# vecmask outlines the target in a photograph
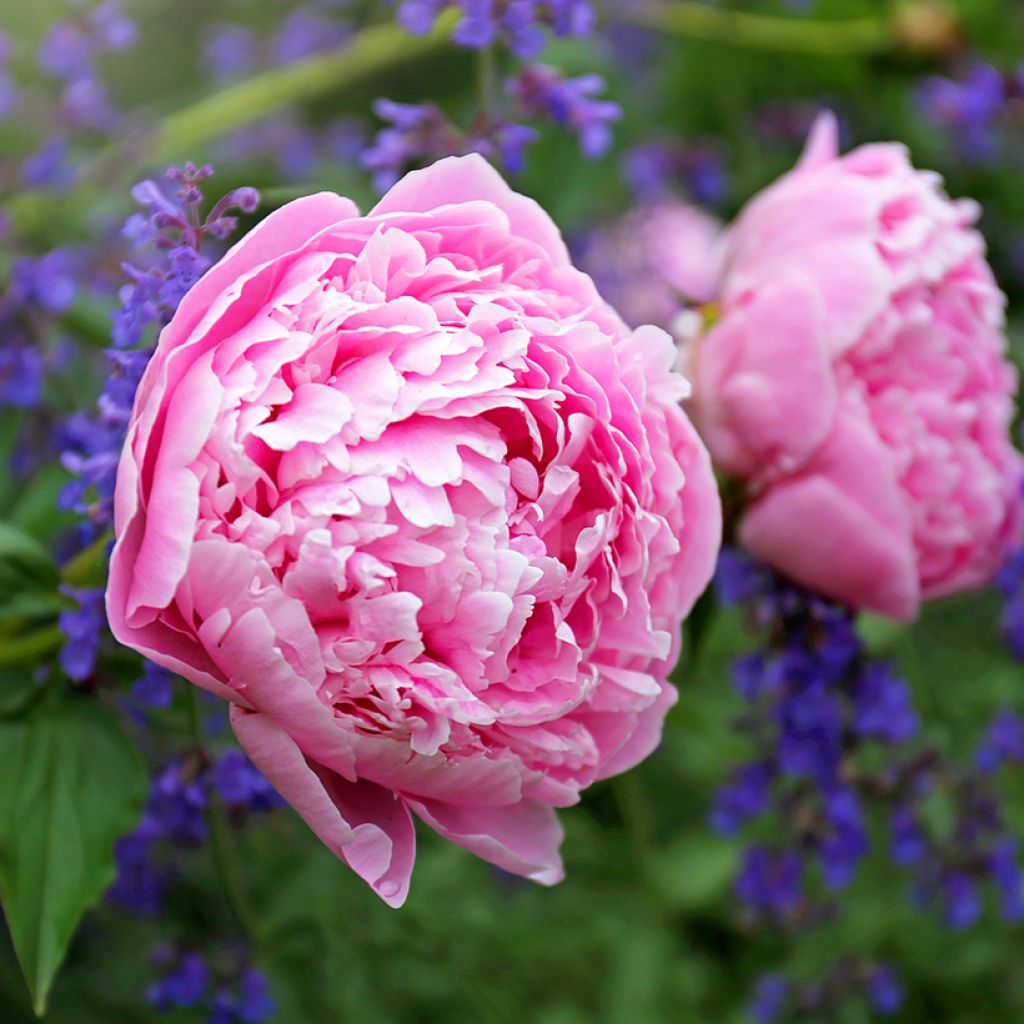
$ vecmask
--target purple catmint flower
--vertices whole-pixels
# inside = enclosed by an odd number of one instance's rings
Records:
[[[350,32],[349,26],[344,22],[307,9],[299,8],[287,17],[272,40],[271,51],[273,63],[286,64],[337,46],[343,42]]]
[[[227,81],[245,76],[250,73],[259,65],[261,54],[260,42],[252,31],[242,26],[228,23],[215,26],[203,47],[202,56],[202,64],[205,71],[216,81]]]
[[[605,88],[604,80],[598,75],[593,74],[565,80],[556,69],[542,65],[530,65],[508,83],[508,91],[519,103],[528,115],[550,120],[560,125],[571,128],[579,137],[581,149],[585,156],[595,159],[605,155],[612,143],[611,124],[622,117],[621,107],[613,102],[596,98]]]
[[[192,1008],[200,1005],[206,996],[209,985],[209,970],[205,961],[199,954],[189,953],[184,955],[171,971],[160,980],[149,987],[146,994],[147,999],[156,1009],[165,1010]]]
[[[17,101],[17,90],[7,71],[7,64],[11,49],[8,37],[0,31],[0,119],[6,117],[15,108]]]
[[[890,1016],[898,1012],[902,1006],[904,997],[903,989],[894,971],[889,966],[880,966],[871,972],[866,979],[866,987],[869,1002],[875,1012],[883,1016]]]
[[[77,15],[52,25],[42,40],[39,51],[39,62],[43,71],[64,82],[63,109],[70,119],[77,124],[106,131],[112,130],[116,124],[116,113],[95,70],[95,57],[102,52],[117,52],[128,48],[136,41],[135,23],[124,14],[116,0],[111,0],[82,15]]]
[[[726,168],[721,155],[707,143],[683,144],[676,141],[654,141],[630,148],[623,158],[623,171],[627,182],[640,202],[652,203],[681,192],[704,206],[717,206],[726,199],[728,192]]]
[[[67,639],[59,654],[60,665],[68,677],[77,682],[81,682],[89,678],[93,673],[100,646],[100,638],[106,622],[102,589],[78,588],[62,585],[61,593],[76,603],[77,607],[65,610],[59,615],[59,626]]]
[[[74,300],[77,288],[74,261],[70,253],[63,249],[55,249],[40,257],[17,260],[13,265],[9,298],[15,302],[30,305],[35,305],[47,312],[57,314],[64,313]]]
[[[976,763],[982,772],[993,772],[1006,761],[1018,764],[1024,763],[1024,718],[1008,710],[1002,710],[989,725],[985,738],[980,745],[976,754]]]
[[[462,15],[453,32],[453,39],[462,46],[477,49],[485,48],[500,40],[517,56],[527,60],[536,57],[544,47],[546,28],[560,36],[586,36],[592,31],[594,22],[593,5],[587,0],[398,0],[398,21],[413,34],[425,34],[430,31],[439,15],[449,8],[457,8]]]
[[[997,122],[1005,110],[1008,97],[1007,81],[997,69],[987,63],[979,61],[972,64],[957,79],[933,75],[923,80],[917,90],[916,100],[919,108],[929,120],[946,130],[955,141],[965,159],[980,162],[988,161],[994,154]]]
[[[804,863],[798,853],[787,851],[779,853],[761,845],[754,845],[747,850],[741,871],[736,881],[736,892],[741,901],[753,909],[771,917],[785,918],[795,914],[803,899]]]
[[[18,343],[9,343],[0,347],[0,408],[9,407],[27,409],[37,407],[42,400],[45,372],[45,366],[42,354],[37,347]]]
[[[23,162],[20,171],[21,182],[28,187],[48,187],[58,191],[66,191],[74,183],[75,169],[68,157],[67,141],[58,135],[46,140],[43,146]]]
[[[133,683],[131,692],[136,701],[148,708],[164,708],[170,705],[173,695],[172,676],[166,669],[146,660],[143,670],[143,675]]]
[[[112,338],[114,349],[107,353],[110,370],[93,417],[78,413],[65,423],[62,462],[76,477],[66,485],[59,500],[62,508],[76,510],[87,522],[81,533],[83,544],[102,534],[112,524],[112,503],[117,463],[136,390],[152,351],[136,348],[149,330],[167,324],[182,298],[212,262],[206,243],[225,240],[237,227],[237,213],[252,213],[260,201],[257,191],[244,187],[228,193],[203,217],[200,213],[204,198],[201,186],[213,173],[212,167],[187,164],[182,168],[171,168],[162,181],[146,180],[133,187],[132,196],[144,211],[129,217],[122,232],[135,249],[161,257],[155,264],[141,267],[126,263],[122,266],[129,281],[119,291],[121,306],[113,313]],[[24,274],[24,288],[38,291],[43,272],[36,265]]]
[[[754,999],[749,1008],[750,1017],[758,1024],[773,1024],[780,1019],[790,993],[791,985],[787,979],[778,975],[765,975],[758,980],[755,990]]]
[[[1015,550],[1010,556],[997,577],[996,585],[1004,600],[1002,619],[1002,632],[1013,656],[1019,660],[1024,660],[1024,546]]]
[[[270,991],[265,976],[251,969],[242,974],[239,984],[239,992],[235,1013],[241,1024],[260,1024],[271,1019],[276,1009],[276,1003]]]

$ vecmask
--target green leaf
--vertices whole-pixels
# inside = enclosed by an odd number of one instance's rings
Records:
[[[7,522],[0,522],[0,623],[23,619],[55,618],[61,608],[57,589],[59,578],[57,567],[45,547],[17,527]]]
[[[82,914],[97,902],[114,878],[113,846],[116,839],[134,826],[140,814],[146,789],[146,769],[137,748],[121,728],[113,712],[92,697],[64,696],[39,702],[26,717],[0,722],[0,897],[16,951],[37,1015],[45,1011],[48,993]]]
[[[737,845],[711,834],[697,832],[680,839],[668,848],[656,852],[652,857],[652,878],[661,899],[671,908],[692,910],[705,908],[727,893],[739,868],[739,855]]]

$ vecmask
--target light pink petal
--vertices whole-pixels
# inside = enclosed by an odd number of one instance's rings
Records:
[[[740,539],[753,554],[799,583],[835,599],[900,619],[911,619],[916,614],[920,595],[908,510],[895,478],[889,455],[864,420],[853,415],[841,417],[829,441],[799,474],[777,482],[747,510],[740,526]]]
[[[832,111],[823,110],[815,118],[802,155],[797,165],[798,170],[810,170],[826,165],[839,157],[839,132],[837,119]]]
[[[298,744],[270,717],[232,706],[231,724],[247,756],[333,853],[348,864],[389,906],[400,907],[406,900],[415,853],[415,836],[412,821],[404,802],[393,793],[369,782],[350,782],[304,756]]]
[[[553,807],[526,800],[511,806],[498,808],[463,806],[458,807],[438,802],[407,799],[409,807],[440,834],[484,859],[511,873],[523,876],[543,885],[555,885],[565,877],[559,850],[564,834]]]
[[[452,204],[461,204],[473,200],[487,200],[507,214],[512,234],[534,242],[543,249],[555,267],[569,264],[568,252],[558,230],[545,211],[533,200],[512,191],[498,173],[480,155],[472,155],[442,159],[425,169],[408,174],[388,192],[371,212],[371,216],[401,212],[425,212]]]
[[[814,284],[805,277],[789,277],[764,287],[750,301],[731,311],[698,344],[696,362],[695,405],[700,428],[717,463],[724,471],[743,477],[762,476],[775,470],[792,471],[822,443],[832,426],[837,401],[836,388],[825,332],[823,305]]]

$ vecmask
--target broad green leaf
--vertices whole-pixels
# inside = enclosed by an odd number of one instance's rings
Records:
[[[29,708],[43,694],[43,687],[34,680],[32,670],[24,668],[0,668],[0,719],[17,717],[25,713]]]
[[[55,563],[47,551],[39,542],[17,527],[7,522],[0,522],[0,624],[42,618],[54,618],[61,609],[57,590],[59,576]]]
[[[114,878],[113,845],[118,836],[130,830],[138,820],[146,790],[146,768],[134,744],[122,730],[113,712],[93,697],[63,696],[38,702],[29,714],[18,719],[0,721],[0,898],[36,1014],[43,1015],[50,987],[82,914],[98,900]]]

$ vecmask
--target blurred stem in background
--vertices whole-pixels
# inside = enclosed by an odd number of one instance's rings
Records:
[[[639,3],[615,8],[613,16],[619,20],[693,39],[724,43],[748,48],[840,58],[863,57],[896,51],[911,53],[943,53],[957,43],[959,34],[954,14],[940,0],[909,0],[891,5],[885,14],[835,20],[814,19],[801,16],[779,17],[714,6],[694,0],[643,0]]]
[[[251,914],[243,883],[237,868],[239,859],[234,850],[230,826],[223,801],[213,787],[210,794],[206,811],[209,830],[211,855],[223,895],[243,937],[250,946],[255,945],[258,931]],[[203,691],[191,685],[188,689],[190,723],[195,747],[204,764],[213,762],[206,748],[203,711],[201,701]]]

